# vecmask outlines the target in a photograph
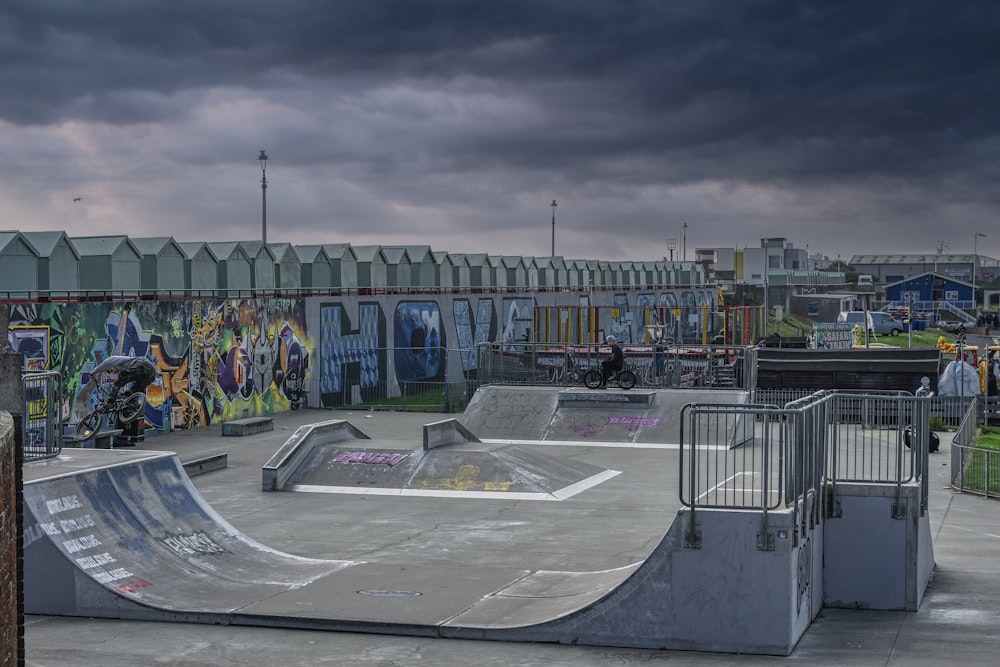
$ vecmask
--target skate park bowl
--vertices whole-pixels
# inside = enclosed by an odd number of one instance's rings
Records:
[[[283,486],[324,486],[339,468],[330,485],[365,489],[362,494],[266,493],[243,483],[229,506],[253,504],[261,533],[305,535],[282,544],[310,557],[279,551],[245,534],[209,505],[173,453],[90,449],[24,468],[26,613],[507,640],[788,655],[823,604],[874,609],[916,609],[932,568],[925,490],[926,451],[891,440],[892,423],[881,423],[877,442],[869,428],[855,441],[844,435],[862,427],[845,421],[854,414],[898,416],[922,407],[911,399],[881,396],[864,412],[829,394],[786,408],[686,403],[676,411],[678,443],[667,449],[640,448],[642,437],[622,438],[618,448],[603,440],[548,440],[543,452],[531,446],[528,425],[510,433],[518,442],[492,442],[472,425],[483,415],[439,428],[424,443],[373,440],[348,423],[312,429],[318,440],[297,462]],[[544,503],[525,503],[518,493],[555,494],[581,480],[599,480],[582,491]],[[372,539],[340,559],[321,543],[325,531],[345,533],[338,546]],[[479,489],[478,484],[503,476],[532,478],[537,488],[517,487]],[[553,395],[547,421],[528,413],[532,428],[548,434],[554,413],[565,409]],[[631,541],[649,543],[618,566],[613,555]],[[648,416],[657,397],[624,409]],[[725,412],[725,426],[701,427]],[[895,572],[886,562],[913,562]],[[733,424],[744,432],[733,447]],[[361,517],[354,532],[346,517]],[[885,470],[906,473],[883,480]],[[883,456],[875,468],[861,464]]]

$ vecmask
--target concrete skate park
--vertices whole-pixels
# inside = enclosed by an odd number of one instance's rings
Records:
[[[902,446],[899,415],[919,423],[921,401],[828,393],[790,409],[750,405],[745,392],[559,390],[545,387],[483,386],[457,421],[417,415],[304,411],[284,416],[283,427],[224,438],[218,427],[156,437],[140,449],[65,449],[59,458],[25,466],[25,612],[35,614],[455,638],[790,655],[822,608],[917,612],[934,569],[926,448]],[[226,466],[196,476],[201,461],[222,458]]]

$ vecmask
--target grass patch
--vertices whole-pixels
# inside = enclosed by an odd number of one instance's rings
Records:
[[[1000,429],[988,427],[984,427],[974,443],[975,448],[972,452],[966,464],[964,472],[964,488],[968,490],[978,490],[991,495],[1000,495]]]
[[[333,409],[383,411],[416,412],[436,413],[462,411],[465,407],[466,400],[463,394],[465,383],[440,383],[422,382],[420,383],[406,383],[402,385],[402,395],[394,397],[379,397],[352,405],[339,406]]]

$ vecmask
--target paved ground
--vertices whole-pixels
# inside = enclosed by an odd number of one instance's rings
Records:
[[[27,664],[32,666],[237,665],[617,665],[640,664],[703,665],[837,664],[842,665],[995,665],[1000,654],[1000,546],[1000,503],[956,494],[947,489],[950,462],[946,437],[940,454],[932,455],[931,514],[938,570],[919,613],[824,610],[788,658],[467,641],[325,632],[29,616],[26,623]],[[242,438],[223,438],[219,427],[147,438],[143,448],[176,451],[182,459],[215,451],[228,452],[229,468],[194,478],[195,484],[210,503],[240,530],[272,547],[300,555],[400,563],[409,558],[444,562],[458,554],[462,562],[585,570],[621,566],[644,558],[667,528],[677,505],[670,451],[576,447],[565,450],[575,461],[628,472],[625,488],[610,481],[571,511],[557,503],[382,498],[364,495],[265,494],[260,491],[262,465],[300,423],[344,417],[377,440],[419,442],[422,425],[442,416],[399,413],[335,413],[297,412],[277,416],[275,431]]]

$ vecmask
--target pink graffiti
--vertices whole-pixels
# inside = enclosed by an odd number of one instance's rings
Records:
[[[393,466],[405,460],[409,455],[408,453],[397,453],[354,451],[347,451],[335,457],[334,462],[347,463],[380,464]]]
[[[588,438],[598,434],[603,430],[604,425],[599,420],[589,419],[585,421],[578,421],[574,420],[569,426],[570,430],[582,437]]]

